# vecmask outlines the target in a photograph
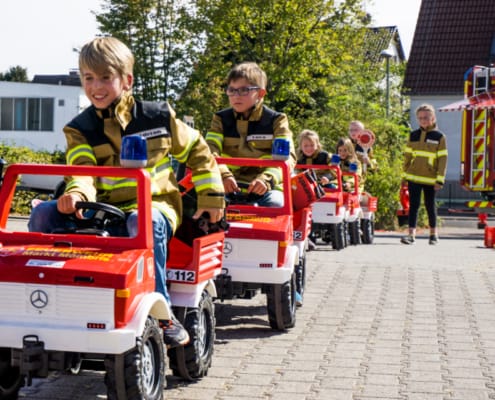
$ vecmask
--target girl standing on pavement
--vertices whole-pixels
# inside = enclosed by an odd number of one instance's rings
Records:
[[[430,104],[422,104],[416,110],[416,116],[420,128],[411,132],[405,148],[403,172],[402,177],[403,183],[407,183],[409,193],[410,205],[408,221],[409,229],[409,234],[401,239],[402,244],[414,244],[415,240],[417,220],[422,191],[424,195],[424,202],[428,217],[430,231],[429,244],[435,246],[438,242],[436,199],[436,192],[442,188],[444,183],[447,165],[447,151],[446,136],[437,127],[435,110]]]

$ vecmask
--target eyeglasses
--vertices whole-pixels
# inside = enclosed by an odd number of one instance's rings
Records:
[[[251,91],[255,90],[259,90],[261,88],[254,86],[250,86],[252,87],[243,87],[237,88],[227,87],[225,91],[228,96],[230,97],[235,95],[240,96],[244,96],[248,95]]]

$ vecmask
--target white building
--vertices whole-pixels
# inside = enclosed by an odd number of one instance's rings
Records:
[[[0,142],[14,146],[24,146],[36,151],[43,150],[52,152],[56,150],[65,151],[66,143],[62,128],[86,107],[90,104],[80,86],[72,86],[49,84],[12,82],[0,81]]]

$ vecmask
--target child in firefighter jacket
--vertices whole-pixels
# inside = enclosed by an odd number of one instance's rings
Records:
[[[68,165],[119,166],[122,137],[129,135],[139,135],[147,141],[147,168],[152,179],[153,223],[156,287],[170,305],[170,298],[166,286],[167,243],[181,222],[182,206],[179,188],[172,169],[171,156],[191,168],[198,196],[198,210],[193,218],[197,218],[204,212],[208,212],[212,222],[220,220],[225,206],[221,176],[216,162],[200,133],[179,120],[168,103],[149,102],[137,100],[132,94],[134,57],[129,48],[119,40],[111,37],[98,37],[81,48],[79,63],[82,85],[86,95],[92,104],[64,127],[67,144],[66,160]],[[42,203],[34,208],[29,223],[30,231],[52,232],[55,228],[64,226],[65,222],[63,215],[74,213],[82,219],[82,212],[74,207],[77,201],[99,201],[115,205],[126,213],[127,235],[134,236],[137,230],[137,219],[135,182],[126,182],[125,178],[100,177],[68,177],[65,192],[59,199]],[[189,340],[187,332],[173,316],[170,321],[162,321],[165,343],[170,347],[186,344]]]
[[[429,244],[434,245],[438,244],[436,199],[436,192],[442,188],[445,181],[448,154],[445,134],[437,128],[435,109],[430,104],[423,104],[418,107],[415,113],[419,124],[419,128],[411,132],[404,153],[404,160],[402,177],[403,183],[407,183],[409,194],[410,204],[408,220],[409,234],[401,239],[402,244],[415,244],[415,238],[418,212],[420,205],[421,195],[423,191],[425,207],[427,211],[430,231]]]
[[[206,140],[213,154],[224,157],[238,157],[271,159],[273,139],[284,138],[290,141],[290,152],[289,165],[293,170],[296,160],[294,146],[287,116],[283,113],[275,111],[263,105],[263,98],[266,94],[267,78],[265,73],[255,62],[244,62],[233,67],[226,79],[226,91],[231,107],[217,112],[213,116],[210,128],[206,136]],[[260,199],[256,202],[261,206],[283,206],[283,196],[280,191],[281,173],[280,168],[241,167],[231,170],[226,165],[220,165],[224,188],[226,195],[242,191],[258,195]]]
[[[306,165],[330,165],[332,155],[323,149],[317,132],[305,128],[298,136],[298,146],[296,152],[297,160],[297,164]],[[321,185],[324,186],[330,185],[330,181],[335,179],[335,175],[332,170],[314,169]]]

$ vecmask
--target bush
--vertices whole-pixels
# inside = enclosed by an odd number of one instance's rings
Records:
[[[45,151],[34,151],[26,147],[14,147],[0,144],[0,158],[3,162],[4,167],[14,163],[52,164],[65,164],[65,153],[58,151],[52,153]],[[43,195],[35,191],[19,190],[15,193],[10,212],[14,214],[25,215],[29,215],[31,210],[31,201],[35,198],[48,199],[49,195]]]

